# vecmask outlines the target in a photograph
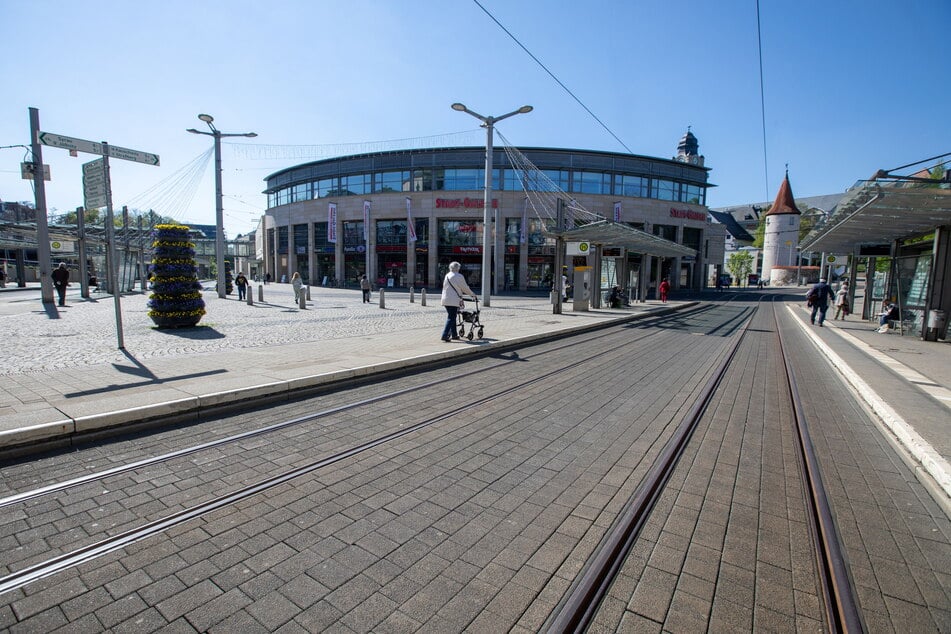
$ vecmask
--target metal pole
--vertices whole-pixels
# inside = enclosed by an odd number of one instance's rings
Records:
[[[107,267],[109,274],[109,288],[113,295],[115,312],[117,340],[118,349],[124,349],[118,268],[115,240],[114,221],[109,162],[109,148],[108,143],[102,142],[104,178],[107,208],[106,231],[108,244],[107,257]]]
[[[489,307],[491,299],[491,259],[490,220],[492,188],[493,138],[493,118],[489,117],[484,120],[487,132],[486,149],[486,159],[484,189],[484,210],[482,276],[483,307]]]
[[[88,271],[86,242],[84,222],[84,207],[77,207],[76,211],[77,215],[77,230],[79,261],[79,271],[80,279],[81,297],[88,299],[90,294],[89,289]]]
[[[39,124],[38,109],[30,106],[29,110],[31,133],[31,146],[33,165],[33,174],[35,197],[37,236],[37,247],[38,265],[41,287],[41,303],[54,303],[52,280],[50,275],[51,259],[51,250],[49,238],[43,163],[41,146],[38,135],[40,130]],[[23,282],[25,276],[18,270],[18,285],[25,286]]]
[[[218,295],[220,299],[226,297],[226,287],[224,257],[224,239],[223,216],[222,183],[221,160],[221,134],[216,128],[213,135],[214,140],[216,198],[216,250],[217,284]]]

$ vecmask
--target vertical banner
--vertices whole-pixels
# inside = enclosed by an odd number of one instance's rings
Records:
[[[371,205],[370,201],[363,201],[363,214],[364,228],[363,233],[364,241],[368,243],[369,238],[369,234],[370,214]]]
[[[524,202],[520,226],[519,239],[519,244],[526,244],[527,240],[528,226],[528,210],[529,198],[525,196]]]
[[[408,242],[415,242],[417,239],[414,222],[412,217],[411,206],[411,199],[406,196],[407,224],[407,236]]]
[[[614,203],[614,211],[613,222],[620,222],[621,214],[621,202],[619,201]]]
[[[334,203],[328,203],[328,210],[327,223],[328,221],[327,236],[328,242],[333,243],[337,243],[337,205]]]

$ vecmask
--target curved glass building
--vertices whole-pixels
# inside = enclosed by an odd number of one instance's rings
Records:
[[[485,150],[479,146],[378,152],[315,161],[280,170],[266,177],[268,209],[256,238],[263,269],[256,274],[270,273],[273,280],[289,279],[295,270],[313,285],[355,286],[364,272],[378,285],[393,287],[438,288],[449,261],[460,261],[470,286],[481,287]],[[652,281],[668,276],[673,287],[701,288],[709,274],[705,265],[722,263],[722,227],[709,222],[706,204],[708,170],[697,152],[696,138],[689,132],[681,139],[677,158],[665,159],[611,152],[548,148],[521,148],[517,149],[542,173],[547,184],[589,211],[694,249],[698,255],[664,259],[619,249],[605,249],[602,282],[636,288],[639,274]],[[547,219],[528,207],[525,177],[500,147],[493,153],[492,236],[495,246],[491,269],[497,290],[549,290],[554,272],[554,241],[542,234]],[[567,267],[591,265],[584,256],[566,259]],[[720,245],[710,252],[711,238]]]

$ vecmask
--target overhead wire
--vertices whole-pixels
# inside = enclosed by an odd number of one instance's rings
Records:
[[[512,33],[491,13],[477,0],[472,1],[494,22],[566,92],[606,131],[629,153],[633,154],[632,150],[575,94]]]

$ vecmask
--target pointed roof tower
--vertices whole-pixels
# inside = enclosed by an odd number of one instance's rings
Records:
[[[774,215],[791,214],[801,215],[801,211],[796,207],[788,177],[788,169],[784,179],[780,187],[775,200],[771,208],[767,211],[766,216]]]

